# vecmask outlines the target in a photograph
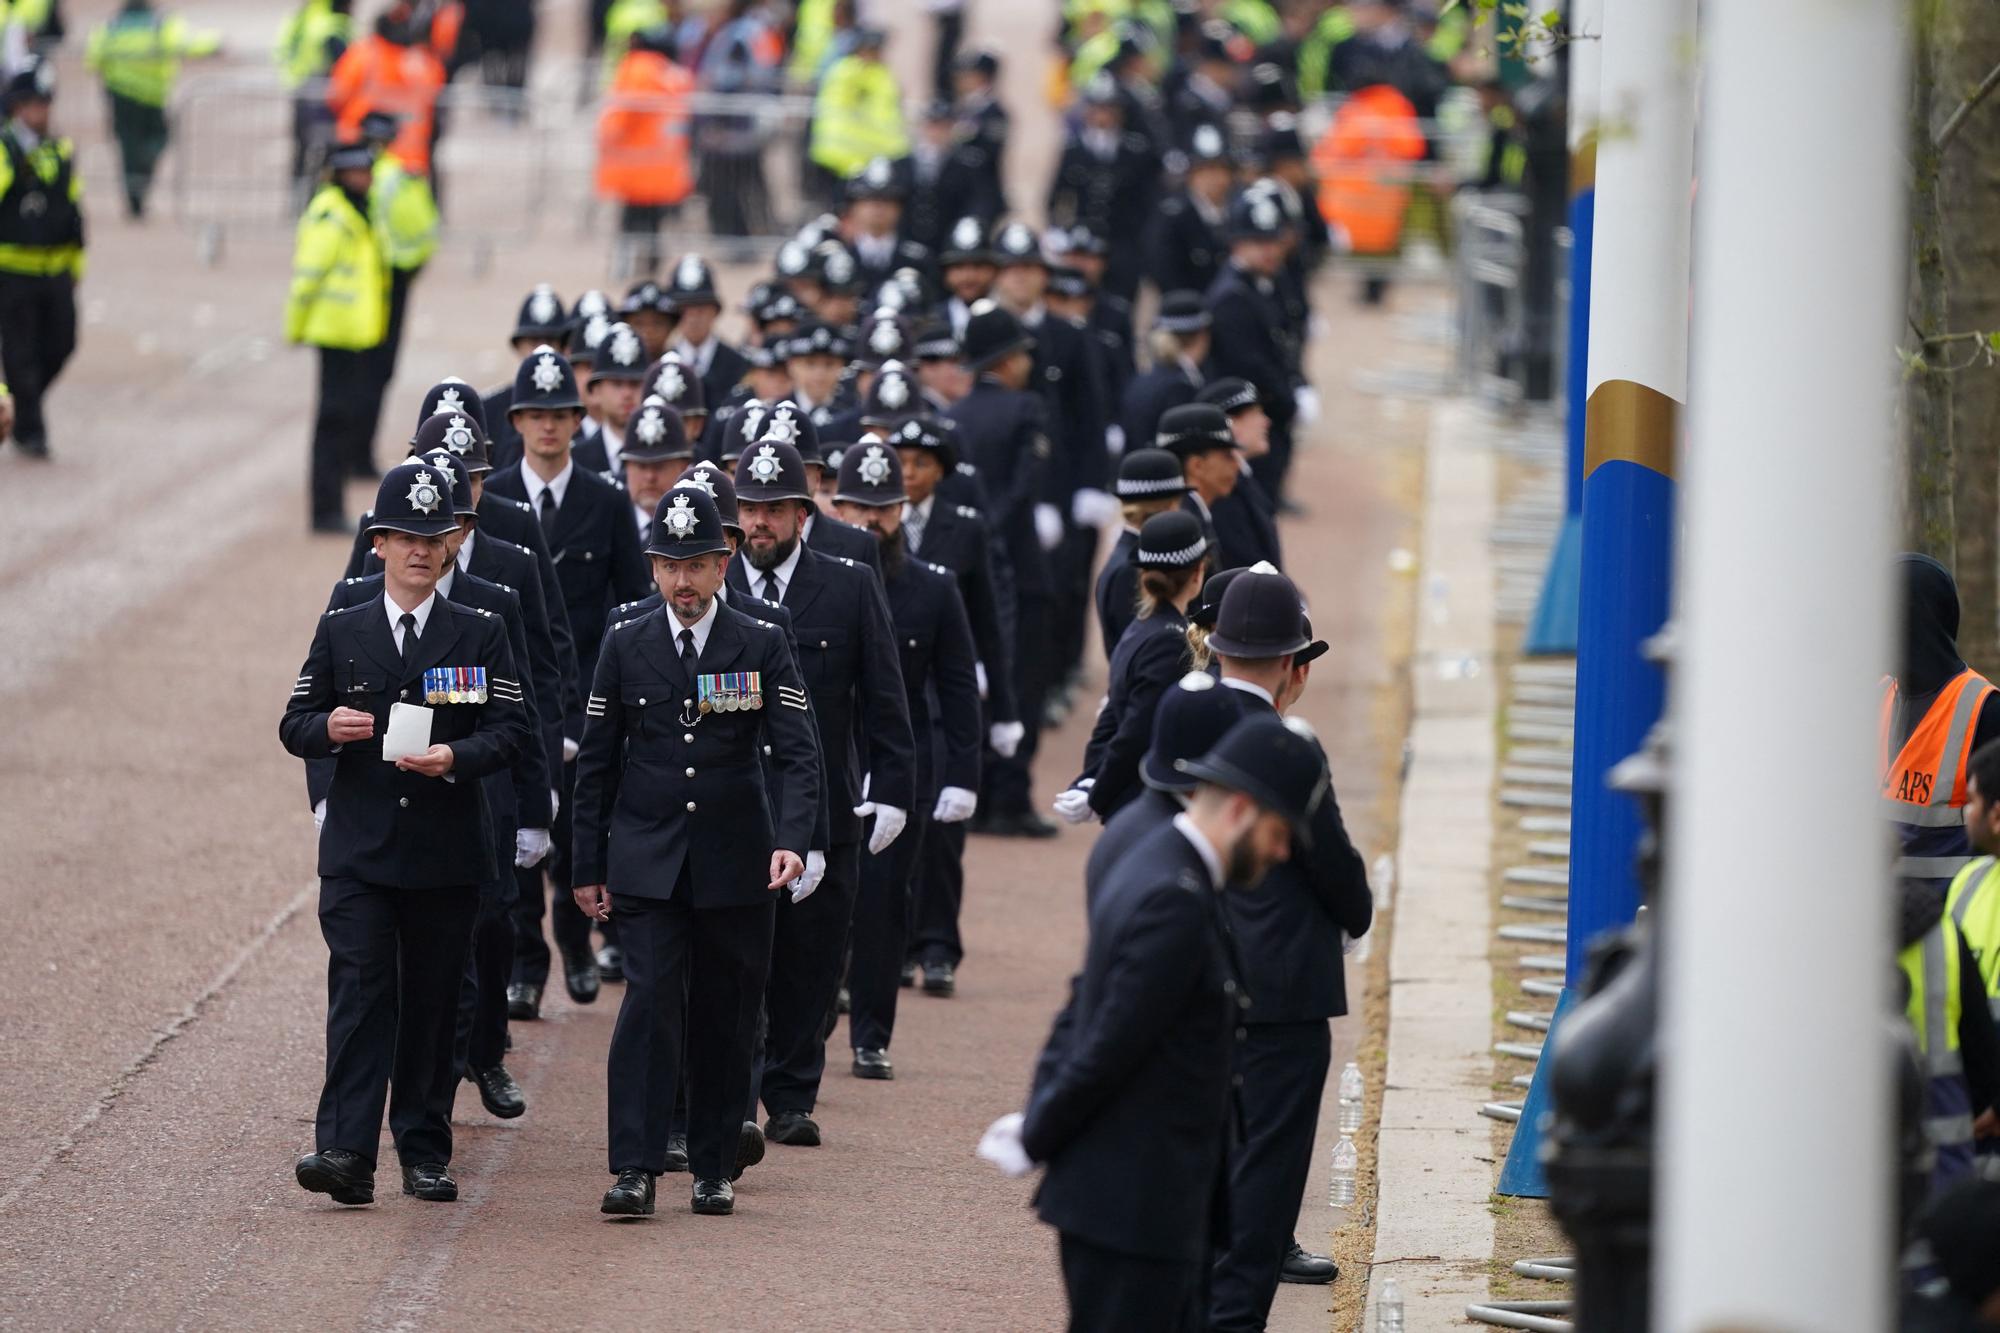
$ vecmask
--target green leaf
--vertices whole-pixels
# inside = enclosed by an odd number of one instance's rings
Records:
[[[1500,11],[1506,17],[1516,19],[1525,19],[1527,15],[1527,7],[1525,3],[1518,0],[1510,0],[1499,5]]]
[[[1556,30],[1560,27],[1562,20],[1561,10],[1552,8],[1542,14],[1539,21],[1545,27],[1552,31]]]
[[[2000,353],[2000,331],[1984,334],[1984,340],[1988,349]]]

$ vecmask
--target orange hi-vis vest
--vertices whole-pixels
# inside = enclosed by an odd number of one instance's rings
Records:
[[[1392,86],[1378,85],[1358,90],[1341,105],[1327,131],[1312,149],[1312,165],[1319,184],[1316,201],[1323,220],[1344,233],[1353,253],[1364,255],[1390,254],[1396,250],[1411,195],[1411,164],[1423,157],[1427,143],[1413,104]]]
[[[686,199],[693,189],[689,142],[690,116],[689,100],[695,86],[691,73],[659,52],[635,50],[622,57],[598,120],[597,190],[601,196],[634,205],[675,205]]]
[[[342,140],[357,137],[363,118],[371,111],[385,112],[401,118],[392,150],[411,172],[428,176],[435,106],[446,82],[444,67],[425,45],[400,46],[375,34],[347,48],[330,73],[327,101],[335,115],[338,135]]]
[[[1967,668],[1941,690],[1899,751],[1891,756],[1889,738],[1899,696],[1897,682],[1886,679],[1880,721],[1882,813],[1897,828],[1901,845],[1895,873],[1907,878],[1948,882],[1971,859],[1972,851],[1963,823],[1968,760],[1981,708],[1996,688],[1979,674]]]

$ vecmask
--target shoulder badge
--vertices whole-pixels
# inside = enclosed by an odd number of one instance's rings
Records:
[[[841,563],[849,567],[854,567],[856,562],[852,558],[844,557],[837,557]]]
[[[965,505],[957,505],[955,510],[960,516],[968,518],[977,518],[981,517],[980,513],[976,508]]]
[[[352,586],[361,584],[368,581],[367,576],[357,576],[343,579],[342,582],[343,586]]]
[[[322,614],[325,616],[333,616],[338,615],[355,608],[351,606],[339,607],[329,609]],[[373,605],[372,601],[359,604],[360,605]]]
[[[946,566],[932,562],[924,562],[929,569],[941,575],[950,576],[953,572]]]
[[[1047,459],[1052,455],[1052,449],[1049,439],[1044,435],[1037,433],[1034,437],[1031,447],[1031,451],[1036,458]]]
[[[521,511],[533,514],[533,508],[525,501],[505,496],[495,496],[501,501]]]

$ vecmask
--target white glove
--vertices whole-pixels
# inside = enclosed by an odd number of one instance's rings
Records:
[[[1121,455],[1124,451],[1127,445],[1126,437],[1122,425],[1113,423],[1106,428],[1105,440],[1107,451],[1114,456]]]
[[[1029,1174],[1034,1165],[1022,1145],[1021,1137],[1024,1115],[1018,1111],[1003,1116],[994,1122],[984,1133],[977,1149],[977,1156],[995,1165],[1008,1178],[1017,1178]]]
[[[987,673],[983,662],[975,661],[975,674],[978,696],[983,700],[988,697],[989,689],[989,682]]]
[[[316,833],[322,830],[327,808],[327,800],[323,798],[313,807],[313,817]]]
[[[865,818],[872,814],[876,820],[867,849],[871,854],[879,855],[895,841],[907,823],[907,813],[902,809],[883,803],[865,801],[853,808],[856,815]]]
[[[562,750],[563,760],[566,765],[575,761],[580,751],[580,742],[564,736],[562,743]]]
[[[1087,821],[1093,815],[1089,805],[1089,788],[1094,785],[1094,779],[1084,779],[1081,783],[1058,794],[1053,803],[1054,812],[1067,823],[1074,825]]]
[[[824,876],[826,867],[826,854],[822,851],[807,850],[805,861],[805,868],[801,875],[793,880],[789,886],[792,901],[796,904],[808,897],[816,890]]]
[[[1006,721],[990,724],[988,742],[991,748],[1003,758],[1012,758],[1025,736],[1025,725],[1019,721]]]
[[[1033,512],[1034,522],[1039,543],[1045,551],[1051,551],[1061,544],[1065,529],[1060,511],[1052,504],[1037,504]]]
[[[554,821],[560,809],[560,798],[557,789],[550,788],[550,820]]]
[[[977,808],[977,797],[975,792],[960,787],[946,786],[941,789],[932,817],[939,823],[949,824],[962,822],[972,817]]]
[[[551,841],[548,829],[517,829],[514,865],[520,868],[533,867],[542,861],[551,851]]]
[[[1072,496],[1072,519],[1081,528],[1101,528],[1120,518],[1122,511],[1118,501],[1104,491],[1093,488],[1081,488]]]
[[[1310,426],[1319,419],[1321,407],[1319,397],[1314,389],[1309,385],[1302,385],[1294,390],[1294,400],[1297,420],[1303,425]]]

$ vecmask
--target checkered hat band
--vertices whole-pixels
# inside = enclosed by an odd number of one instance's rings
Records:
[[[1205,538],[1198,538],[1194,543],[1178,550],[1165,552],[1149,551],[1142,547],[1135,550],[1134,562],[1141,565],[1178,566],[1191,566],[1199,561],[1207,549]]]
[[[1115,487],[1118,498],[1132,498],[1174,492],[1184,492],[1187,488],[1185,480],[1180,477],[1167,478],[1119,478]]]

